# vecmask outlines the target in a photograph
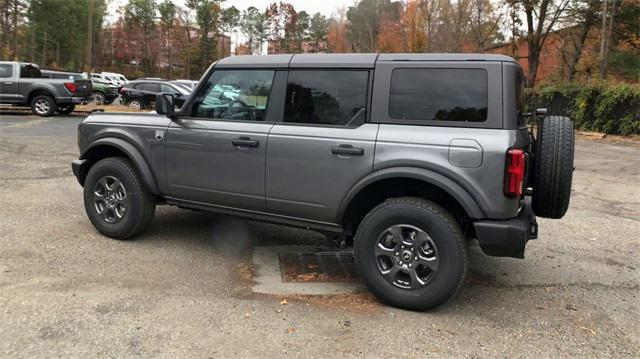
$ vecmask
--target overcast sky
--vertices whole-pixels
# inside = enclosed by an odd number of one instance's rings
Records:
[[[337,8],[349,6],[353,4],[356,0],[284,0],[293,5],[298,12],[303,10],[311,14],[318,12],[322,13],[323,15],[330,16],[335,13]],[[253,6],[261,10],[265,10],[271,2],[278,2],[280,1],[272,0],[227,0],[222,3],[223,8],[234,6],[241,11],[251,6]],[[109,21],[115,20],[116,16],[115,11],[118,7],[126,5],[127,0],[113,0],[109,7]],[[175,5],[184,6],[185,0],[174,0]]]

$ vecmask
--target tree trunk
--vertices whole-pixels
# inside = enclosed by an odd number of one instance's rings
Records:
[[[608,71],[608,60],[610,49],[615,13],[617,9],[618,1],[612,0],[611,3],[611,7],[609,17],[609,21],[606,25],[606,33],[605,28],[606,17],[603,17],[603,34],[602,32],[603,40],[601,50],[602,52],[601,57],[600,78],[605,81]]]
[[[19,2],[18,0],[14,0],[13,17],[13,32],[12,47],[11,52],[13,57],[16,61],[19,57],[17,52],[18,50],[17,42],[18,36],[18,20]]]
[[[92,24],[93,16],[94,0],[89,0],[88,8],[87,27],[87,36],[85,60],[86,65],[90,68],[92,68],[92,56],[93,50],[92,52],[93,40],[93,26]]]
[[[169,79],[173,79],[173,68],[171,47],[171,30],[169,27],[167,30],[167,42],[168,52],[169,72]]]
[[[593,25],[594,19],[594,10],[590,4],[584,21],[581,26],[578,40],[574,48],[574,52],[568,67],[568,82],[573,82],[574,81],[578,63],[579,62],[586,39],[590,30]]]

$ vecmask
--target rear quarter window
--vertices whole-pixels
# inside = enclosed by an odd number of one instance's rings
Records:
[[[488,85],[487,74],[484,69],[479,69],[408,68],[404,69],[394,69],[392,73],[389,102],[389,117],[397,120],[426,121],[483,122],[487,120],[488,98]]]
[[[9,64],[0,64],[0,78],[11,78],[13,75],[13,66]]]

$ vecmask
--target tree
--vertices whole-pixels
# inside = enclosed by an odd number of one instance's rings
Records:
[[[172,47],[172,34],[176,16],[176,6],[171,0],[165,0],[159,4],[158,8],[160,15],[160,19],[165,31],[169,70],[168,72],[168,76],[171,80],[173,77],[173,70]]]
[[[494,5],[490,0],[473,0],[471,12],[471,34],[476,46],[476,52],[484,53],[487,46],[494,43],[499,39],[502,39],[499,29],[500,24],[506,15],[505,11],[507,7],[501,6],[496,12]]]
[[[221,10],[219,4],[220,0],[187,0],[187,6],[196,11],[196,21],[200,28],[200,46],[199,50],[200,54],[199,59],[199,63],[200,71],[203,72],[209,65],[212,59],[217,57],[217,44],[212,40],[217,38]],[[209,35],[213,34],[213,38],[214,39]]]
[[[240,24],[240,29],[244,32],[248,39],[247,45],[250,53],[260,53],[264,42],[267,36],[267,22],[265,13],[261,12],[255,7],[252,6],[243,12]]]
[[[125,7],[125,21],[131,30],[138,29],[142,30],[141,45],[143,71],[147,76],[152,70],[154,61],[150,55],[149,46],[150,39],[155,26],[154,19],[156,15],[157,6],[154,0],[129,0],[127,5]]]
[[[289,53],[294,52],[296,45],[296,30],[298,23],[298,15],[294,8],[291,4],[282,1],[279,3],[273,3],[268,6],[266,13],[266,17],[269,30],[269,35],[273,53]]]
[[[574,26],[577,31],[571,31],[569,36],[573,39],[569,40],[570,45],[562,49],[562,56],[563,60],[567,65],[567,81],[572,82],[575,78],[578,64],[582,56],[583,49],[590,31],[595,26],[597,19],[600,6],[599,1],[595,0],[576,0],[571,2],[564,15],[568,27]]]
[[[425,28],[426,26],[423,12],[421,8],[421,0],[409,0],[404,11],[403,12],[401,21],[406,33],[406,47],[409,52],[423,52],[426,47],[426,37]]]
[[[320,44],[327,42],[327,36],[329,25],[329,23],[326,17],[318,12],[313,15],[314,16],[310,19],[309,30],[309,39],[313,42],[314,48],[314,52],[316,53],[320,51]]]
[[[302,11],[297,14],[298,17],[294,33],[295,48],[295,52],[303,52],[303,43],[309,38],[309,34],[311,23],[311,18],[306,11]]]
[[[568,5],[570,0],[512,0],[512,6],[522,7],[526,19],[528,54],[528,66],[529,64],[527,83],[527,87],[533,87],[535,84],[541,51],[548,35]]]
[[[336,16],[328,21],[327,40],[327,51],[335,53],[341,53],[353,51],[352,45],[349,42],[348,29],[346,23],[347,22],[346,15],[346,8],[339,8]]]
[[[232,6],[223,10],[222,11],[221,20],[221,24],[222,32],[228,34],[230,41],[232,36],[232,35],[235,30],[239,26],[241,18],[241,14],[239,10],[234,6]],[[231,55],[223,52],[222,56],[226,56]]]

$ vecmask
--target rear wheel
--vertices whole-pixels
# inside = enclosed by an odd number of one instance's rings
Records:
[[[59,105],[56,110],[59,113],[64,115],[69,114],[73,112],[75,108],[75,104],[66,104],[64,105]]]
[[[33,113],[40,116],[44,117],[48,117],[54,114],[56,109],[56,105],[55,101],[51,96],[45,95],[37,95],[32,99],[31,104],[31,108]]]
[[[558,116],[547,116],[542,119],[539,124],[534,163],[532,207],[535,214],[540,217],[556,219],[563,217],[567,211],[570,202],[572,178],[574,163],[574,134],[573,123],[568,117]]]
[[[143,108],[143,104],[141,100],[137,99],[134,98],[134,99],[129,100],[127,104],[129,108],[136,110],[140,110]]]
[[[98,104],[104,104],[105,102],[105,95],[102,93],[98,91],[94,91],[96,92],[93,92],[93,97],[97,105]]]
[[[412,310],[426,310],[442,304],[454,295],[462,285],[466,273],[467,263],[466,245],[463,234],[454,218],[442,208],[434,203],[420,198],[404,197],[390,199],[374,208],[363,220],[358,228],[354,243],[355,259],[359,274],[369,289],[380,299],[389,305]]]
[[[155,200],[152,194],[148,192],[134,165],[127,159],[119,157],[102,159],[91,167],[84,184],[84,199],[85,209],[90,220],[96,229],[101,233],[114,239],[127,239],[139,233],[149,225],[153,218],[155,211]]]

